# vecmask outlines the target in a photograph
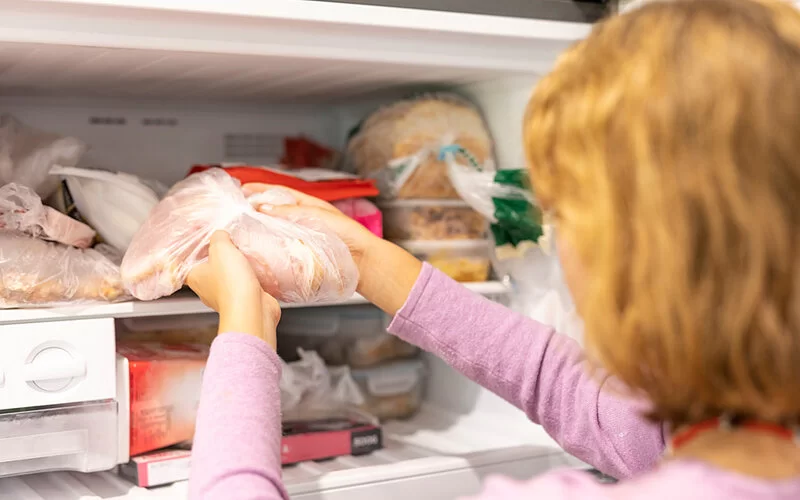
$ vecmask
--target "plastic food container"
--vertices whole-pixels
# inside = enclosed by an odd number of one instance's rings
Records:
[[[455,280],[461,282],[482,282],[487,280],[491,271],[490,248],[489,242],[485,240],[457,240],[455,241],[402,241],[397,243],[416,257],[429,263]]]
[[[33,410],[24,410],[0,414],[0,477],[10,476],[44,471],[63,470],[86,472],[108,470],[116,466],[118,457],[117,450],[118,435],[117,422],[117,404],[114,400],[88,403],[80,403]]]
[[[155,317],[143,317],[120,319],[116,320],[116,331],[118,339],[130,341],[140,341],[170,343],[193,343],[210,345],[217,336],[219,323],[217,314],[192,314],[186,315]]]
[[[364,410],[380,419],[408,418],[418,411],[422,402],[425,373],[425,367],[422,361],[418,359],[399,361],[373,368],[356,370],[351,371],[351,375],[362,391],[365,397]]]
[[[459,240],[480,239],[485,237],[487,233],[487,221],[467,204],[460,200],[428,200],[412,199],[410,200],[399,200],[378,204],[384,215],[384,234],[387,239],[394,240]]]
[[[368,367],[387,361],[411,357],[420,352],[417,348],[387,333],[386,329],[390,321],[390,317],[372,305],[326,307],[310,309],[289,309],[284,311],[277,329],[279,337],[278,347],[279,353],[284,360],[291,361],[298,359],[297,349],[315,350],[328,365],[348,365],[355,368]]]

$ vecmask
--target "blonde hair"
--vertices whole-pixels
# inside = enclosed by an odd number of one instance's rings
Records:
[[[776,421],[797,421],[800,416],[800,13],[784,2],[736,0],[682,0],[650,4],[603,22],[559,60],[553,72],[539,82],[528,106],[523,134],[536,195],[555,214],[561,236],[571,244],[586,273],[585,293],[578,302],[586,324],[586,345],[591,356],[635,392],[645,394],[652,403],[652,417],[679,425],[727,413]]]

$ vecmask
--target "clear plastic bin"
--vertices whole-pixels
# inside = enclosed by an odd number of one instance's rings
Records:
[[[380,207],[384,215],[384,236],[390,240],[460,240],[481,239],[486,236],[488,224],[482,216],[461,200],[424,200],[414,199],[380,203]]]
[[[412,360],[398,361],[389,364],[367,369],[352,370],[351,374],[363,392],[366,400],[363,406],[363,410],[381,419],[408,418],[418,411],[422,403],[424,384],[424,379],[426,372],[423,362],[417,358]]]
[[[0,477],[47,471],[63,470],[85,472],[109,470],[116,466],[118,457],[117,401],[101,401],[88,403],[80,403],[42,409],[12,412],[0,414]]]
[[[459,241],[402,241],[397,243],[416,257],[429,263],[455,280],[461,282],[482,282],[487,280],[491,270],[490,247],[489,242],[485,240],[461,240]]]
[[[277,330],[279,335],[278,350],[282,358],[287,361],[297,360],[297,348],[317,351],[328,365],[348,365],[356,368],[371,366],[390,360],[412,357],[418,353],[419,349],[385,332],[391,318],[373,305],[357,305],[303,309],[291,309],[284,311]]]
[[[218,316],[214,314],[193,314],[185,315],[154,317],[144,317],[120,319],[116,321],[117,338],[132,341],[174,343],[195,343],[210,345],[218,334]]]

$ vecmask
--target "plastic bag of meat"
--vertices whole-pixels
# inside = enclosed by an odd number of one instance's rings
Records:
[[[9,231],[0,231],[0,308],[37,307],[89,302],[111,302],[127,298],[121,280],[118,265],[101,252],[91,249],[81,249],[42,240]]]
[[[217,230],[227,230],[233,242],[251,262],[264,290],[279,300],[288,303],[332,302],[348,298],[354,293],[358,280],[358,272],[347,246],[332,232],[313,220],[287,220],[266,214],[271,206],[291,204],[296,202],[288,192],[279,188],[245,198],[238,182],[220,169],[212,169],[190,176],[175,185],[156,207],[134,237],[125,255],[121,268],[124,283],[132,295],[142,300],[152,300],[173,293],[183,285],[191,268],[205,259],[211,235]]]
[[[86,248],[90,246],[95,236],[95,231],[88,226],[48,206],[43,205],[39,196],[31,189],[25,186],[12,183],[0,187],[0,229],[11,230],[24,233],[37,238],[49,240],[81,248]]]

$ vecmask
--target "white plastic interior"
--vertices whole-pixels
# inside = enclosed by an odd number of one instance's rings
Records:
[[[520,127],[525,103],[538,74],[548,69],[560,51],[589,30],[586,25],[321,3],[310,10],[308,2],[107,0],[0,1],[4,29],[0,33],[0,112],[11,113],[30,125],[79,137],[92,146],[81,165],[127,172],[171,184],[184,176],[193,163],[226,162],[275,163],[282,152],[282,136],[301,135],[340,149],[349,130],[372,108],[404,94],[410,89],[455,88],[481,105],[495,137],[499,164],[510,168],[523,166]],[[285,468],[284,479],[294,499],[448,498],[478,492],[482,478],[494,472],[525,478],[559,465],[579,465],[562,452],[540,427],[530,424],[522,413],[430,356],[426,359],[430,371],[423,410],[410,420],[385,425],[386,449],[371,454]],[[186,483],[151,491],[135,488],[112,473],[90,474],[60,472],[0,479],[0,498],[7,492],[15,499],[184,498]],[[153,305],[113,305],[117,317],[207,312],[196,300],[178,297]],[[107,312],[85,309],[56,312],[0,312],[0,323],[50,321],[73,316],[93,317]],[[261,145],[259,157],[238,156],[230,138],[246,134]]]

